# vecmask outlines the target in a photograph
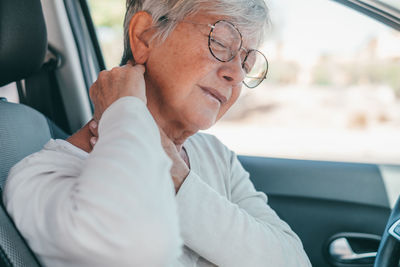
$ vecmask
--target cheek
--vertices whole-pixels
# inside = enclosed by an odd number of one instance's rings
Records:
[[[182,97],[189,94],[192,88],[205,76],[212,70],[213,61],[211,61],[209,56],[208,47],[204,45],[200,45],[200,40],[190,40],[182,41],[170,40],[154,51],[149,58],[148,67],[151,67],[151,78],[157,81],[163,90],[171,91],[172,94],[178,94]]]

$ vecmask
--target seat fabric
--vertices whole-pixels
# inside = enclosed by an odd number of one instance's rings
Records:
[[[11,167],[26,156],[42,149],[43,145],[48,142],[50,138],[58,138],[65,139],[67,135],[43,115],[30,107],[20,104],[11,103],[0,101],[0,186],[1,192]],[[35,257],[18,231],[2,205],[0,211],[0,266],[39,266],[38,262]]]
[[[0,0],[0,87],[30,77],[40,69],[43,64],[47,48],[47,38],[45,21],[40,0]],[[50,138],[66,138],[66,134],[52,123],[42,114],[27,106],[20,104],[10,103],[0,100],[0,196],[10,169],[16,163],[28,155],[41,149]],[[6,212],[0,199],[0,266],[30,266],[34,267],[40,264]]]

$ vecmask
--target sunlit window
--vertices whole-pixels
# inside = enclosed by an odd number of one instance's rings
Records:
[[[18,103],[20,102],[18,92],[16,83],[11,83],[1,87],[0,88],[0,97],[1,101],[5,101],[9,102]]]
[[[230,148],[240,154],[275,157],[340,161],[386,163],[400,163],[400,33],[370,18],[333,1],[325,0],[268,0],[273,24],[272,29],[261,50],[267,55],[270,65],[270,71],[266,80],[257,89],[249,90],[244,87],[240,99],[220,122],[207,131],[217,136]],[[90,0],[92,11],[108,68],[118,65],[121,58],[123,44],[122,24],[125,7],[125,0]]]
[[[397,9],[400,13],[400,1],[396,0],[380,0],[376,2],[380,2],[385,4],[391,7]]]
[[[89,0],[89,4],[91,11],[92,18],[96,27],[98,36],[101,46],[106,65],[108,69],[119,65],[122,56],[123,48],[123,23],[125,11],[125,6],[126,0]]]

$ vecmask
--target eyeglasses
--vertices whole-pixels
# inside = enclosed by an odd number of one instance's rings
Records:
[[[259,51],[254,49],[246,50],[242,45],[243,41],[241,33],[235,25],[228,21],[223,20],[219,20],[212,25],[208,24],[211,29],[208,38],[208,45],[210,53],[220,62],[228,62],[232,60],[239,54],[242,61],[242,67],[246,74],[245,78],[242,82],[249,88],[255,88],[265,79],[268,72],[268,62],[264,54]]]

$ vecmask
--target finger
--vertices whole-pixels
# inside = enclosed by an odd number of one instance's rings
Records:
[[[96,81],[90,86],[89,91],[89,96],[92,101],[93,101],[94,93],[94,92],[96,89],[97,85],[97,81]]]
[[[122,67],[124,68],[128,68],[129,70],[138,71],[142,74],[144,74],[146,69],[144,65],[140,64],[130,65],[128,62],[127,64]]]
[[[98,123],[94,120],[92,120],[89,124],[89,129],[91,133],[93,136],[98,137]]]
[[[99,122],[101,118],[101,113],[100,115],[97,109],[95,109],[93,116],[93,120],[97,122]]]
[[[144,65],[138,64],[134,66],[135,69],[139,71],[143,74],[145,73],[146,69]]]
[[[98,138],[96,137],[91,137],[90,139],[90,143],[93,148],[97,142]]]

